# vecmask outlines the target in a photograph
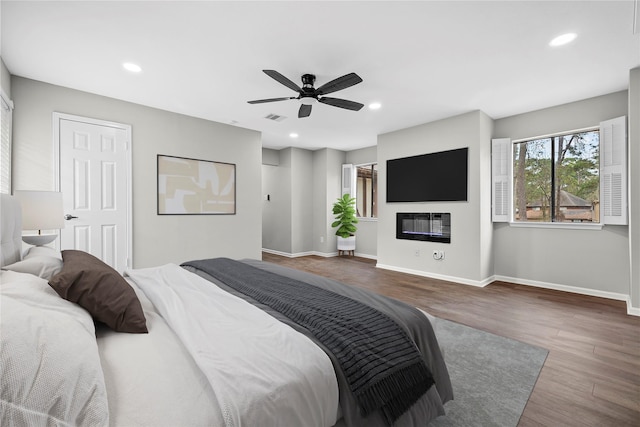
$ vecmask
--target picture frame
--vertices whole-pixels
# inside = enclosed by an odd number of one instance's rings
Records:
[[[230,163],[157,154],[157,215],[236,215],[236,165]]]

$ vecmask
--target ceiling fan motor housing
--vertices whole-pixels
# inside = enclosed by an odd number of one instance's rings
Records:
[[[302,76],[303,88],[309,88],[313,89],[313,86],[316,78],[315,75],[309,74],[305,74],[303,75]]]
[[[317,96],[315,93],[314,83],[316,78],[315,75],[309,74],[304,74],[301,79],[303,84],[302,89],[298,98],[301,104],[308,105],[314,105],[317,101]]]
[[[313,105],[318,101],[318,97],[315,92],[317,92],[313,86],[316,80],[316,76],[312,74],[302,74],[302,90],[298,98],[301,104],[308,105]]]

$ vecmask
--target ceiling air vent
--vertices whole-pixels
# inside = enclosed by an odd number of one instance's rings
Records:
[[[264,117],[264,118],[275,121],[280,122],[286,119],[287,117],[271,113]]]

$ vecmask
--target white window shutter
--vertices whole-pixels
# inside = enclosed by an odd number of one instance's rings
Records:
[[[511,222],[512,206],[511,200],[512,188],[512,146],[510,138],[497,138],[492,140],[492,222]]]
[[[627,203],[627,179],[626,116],[600,122],[600,148],[601,152],[600,167],[600,211],[602,224],[623,225],[628,224]]]
[[[356,174],[356,169],[353,164],[342,164],[342,189],[341,194],[343,195],[348,193],[352,197],[356,197],[356,179],[355,172]]]
[[[13,102],[8,98],[4,92],[0,90],[0,193],[11,194],[11,175],[12,127],[12,118]]]

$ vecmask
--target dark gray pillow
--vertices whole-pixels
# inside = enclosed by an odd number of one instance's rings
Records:
[[[104,323],[112,329],[119,332],[140,333],[147,333],[146,320],[140,303],[134,290],[118,272],[97,258],[85,252],[76,250],[63,250],[62,254],[63,262],[62,270],[49,280],[49,285],[64,299],[77,303],[88,311],[95,320]]]

